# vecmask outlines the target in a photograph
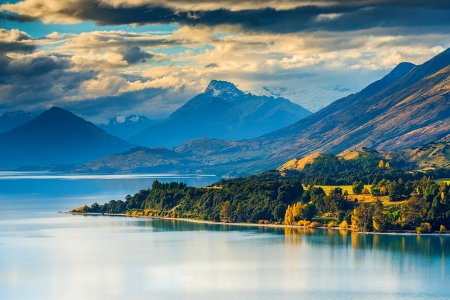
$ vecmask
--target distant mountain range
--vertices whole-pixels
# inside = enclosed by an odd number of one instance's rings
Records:
[[[0,168],[37,164],[42,165],[75,163],[84,165],[75,169],[80,172],[168,172],[224,174],[236,176],[273,169],[293,159],[292,165],[305,165],[312,158],[307,156],[312,153],[341,154],[346,160],[360,153],[354,149],[372,149],[365,152],[397,156],[419,168],[449,166],[450,116],[450,48],[420,66],[402,62],[382,79],[373,83],[361,91],[338,100],[316,113],[312,114],[285,99],[256,96],[242,92],[231,83],[220,81],[212,81],[205,92],[192,99],[166,119],[133,136],[128,140],[140,145],[164,145],[173,149],[162,148],[150,149],[133,145],[107,133],[92,124],[61,109],[53,108],[30,122],[0,135]],[[308,116],[295,123],[256,138],[241,140],[247,136],[257,136],[260,132],[277,128],[302,116]]]
[[[0,133],[6,132],[14,128],[22,125],[29,121],[31,121],[34,117],[34,115],[30,113],[22,111],[15,111],[11,112],[7,112],[1,115],[0,118]]]
[[[126,151],[135,146],[107,133],[100,129],[96,126],[69,112],[59,108],[53,107],[32,120],[7,132],[0,134],[0,168],[13,168],[30,165],[41,166],[45,166],[59,164],[81,164],[111,154]]]
[[[259,137],[240,141],[222,140],[207,138],[195,139],[174,148],[173,152],[183,155],[183,159],[189,158],[192,162],[188,168],[179,163],[181,171],[209,172],[216,174],[228,174],[234,176],[274,169],[289,160],[302,157],[315,152],[336,154],[349,149],[356,149],[364,147],[376,150],[394,150],[409,149],[412,154],[414,148],[442,139],[449,139],[450,129],[450,88],[448,84],[450,76],[450,50],[446,50],[423,64],[417,66],[410,63],[401,63],[382,79],[375,82],[359,92],[338,100],[320,111],[293,124]],[[227,87],[215,88],[217,82],[213,82],[204,93],[193,99],[210,99],[224,91],[231,94],[242,95],[239,90],[228,84]],[[202,100],[190,102],[181,112],[196,103],[201,106]],[[411,161],[417,154],[404,155]],[[128,166],[128,170],[132,170],[133,166]],[[424,147],[435,147],[430,144]]]
[[[230,82],[213,80],[206,89],[204,93],[198,95],[177,110],[166,119],[131,137],[127,141],[149,147],[157,147],[162,146],[170,148],[177,146],[190,140],[203,137],[232,140],[238,140],[254,138],[294,123],[303,118],[309,116],[311,112],[298,105],[293,103],[286,99],[263,96],[257,96],[243,92]]]
[[[118,116],[110,119],[108,124],[100,124],[96,126],[111,134],[121,138],[126,139],[161,121],[159,120],[151,120],[143,115],[131,115],[127,117],[122,116]]]

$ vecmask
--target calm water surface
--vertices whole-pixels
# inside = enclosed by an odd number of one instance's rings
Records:
[[[313,230],[247,227],[199,224],[177,221],[137,218],[63,215],[56,212],[95,202],[103,203],[112,199],[116,200],[150,186],[155,176],[133,177],[106,177],[98,176],[84,177],[44,176],[40,174],[0,173],[0,207],[2,214],[0,221],[0,299],[319,299],[450,299],[450,236],[378,235],[359,235],[337,230]],[[213,177],[163,177],[155,175],[162,182],[181,181],[194,186],[203,186],[219,180]]]

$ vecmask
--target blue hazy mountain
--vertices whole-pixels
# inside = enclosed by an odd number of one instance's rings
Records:
[[[20,111],[15,111],[11,112],[7,112],[1,115],[0,118],[0,133],[6,132],[14,128],[22,125],[29,121],[31,121],[34,117],[34,115],[28,112]]]
[[[257,96],[241,91],[233,84],[229,82],[213,80],[203,93],[199,94],[173,113],[168,118],[129,138],[130,142],[150,147],[164,146],[170,148],[181,144],[189,140],[204,137],[232,140],[239,140],[253,138],[281,128],[294,123],[311,114],[311,112],[298,105],[293,103],[286,99],[263,96]]]
[[[12,168],[29,165],[40,166],[45,166],[57,164],[79,164],[108,155],[125,151],[130,149],[134,146],[119,138],[109,134],[99,128],[93,124],[71,113],[60,108],[53,107],[32,120],[7,132],[0,134],[0,168]]]
[[[118,116],[110,119],[108,124],[99,124],[98,127],[111,134],[119,137],[123,139],[126,139],[161,121],[159,120],[151,120],[143,115],[131,115],[127,117],[122,116]]]

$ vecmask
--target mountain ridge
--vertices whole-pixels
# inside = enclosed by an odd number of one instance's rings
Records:
[[[310,114],[310,112],[298,105],[293,103],[286,99],[254,95],[242,92],[233,83],[213,79],[203,93],[199,94],[174,112],[166,119],[129,138],[128,141],[148,147],[164,146],[169,148],[178,146],[190,140],[203,137],[230,140],[241,140],[259,136],[268,132],[293,123]]]

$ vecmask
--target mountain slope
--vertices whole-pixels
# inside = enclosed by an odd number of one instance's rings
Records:
[[[11,168],[28,165],[34,165],[45,166],[53,164],[71,164],[82,163],[114,153],[122,152],[132,148],[132,145],[114,136],[108,134],[91,123],[84,120],[67,111],[59,108],[53,107],[31,121],[8,132],[0,134],[0,168]]]
[[[12,129],[22,125],[29,121],[30,121],[34,118],[33,114],[22,111],[15,111],[13,112],[7,112],[1,115],[0,118],[0,133],[6,132]]]
[[[434,143],[430,143],[417,147],[412,148],[406,150],[404,155],[408,160],[408,161],[416,164],[422,168],[450,168],[450,141],[447,142],[441,141]]]
[[[189,140],[204,137],[231,140],[240,140],[256,137],[291,124],[311,114],[308,110],[285,99],[262,96],[255,96],[251,94],[246,94],[238,89],[232,83],[212,80],[204,93],[198,95],[189,101],[165,120],[133,136],[128,140],[134,143],[150,147],[160,146],[171,147],[177,146]]]
[[[287,159],[301,156],[317,151],[325,153],[337,153],[350,148],[359,148],[363,147],[383,149],[396,149],[405,148],[420,143],[424,143],[443,136],[449,132],[447,126],[438,126],[438,122],[447,122],[450,116],[449,86],[450,66],[450,49],[423,64],[414,68],[408,72],[408,67],[397,75],[398,67],[388,75],[391,79],[385,81],[392,83],[383,89],[375,88],[372,92],[368,91],[372,85],[357,94],[338,100],[323,110],[290,126],[256,139],[261,143],[261,148],[266,149],[272,153],[271,159],[279,163]],[[425,130],[416,138],[406,143],[392,143],[393,140],[425,127],[431,128],[435,126],[438,130]]]
[[[127,117],[118,116],[110,119],[108,124],[99,124],[98,127],[111,134],[119,137],[123,139],[126,139],[155,124],[161,120],[150,120],[146,117],[142,115],[136,116],[138,115],[131,115]]]

